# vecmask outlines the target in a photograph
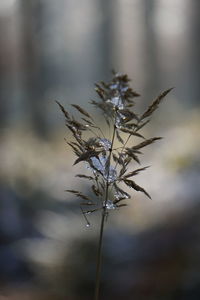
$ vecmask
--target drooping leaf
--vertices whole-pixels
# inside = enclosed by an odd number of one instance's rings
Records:
[[[129,194],[123,190],[115,183],[113,184],[115,191],[114,196],[115,200],[114,203],[118,203],[119,202],[126,199],[130,199],[131,198],[130,194]]]
[[[147,197],[151,199],[150,195],[145,191],[146,190],[135,183],[135,182],[131,180],[126,179],[124,180],[123,180],[125,184],[131,188],[132,188],[137,191],[143,192]]]
[[[119,163],[119,161],[118,156],[114,153],[112,153],[112,155],[114,162]]]
[[[121,169],[119,174],[119,178],[126,173],[127,169],[125,165],[123,165]]]
[[[100,188],[98,188],[94,185],[92,185],[92,190],[96,196],[102,195],[101,191],[98,189]]]
[[[79,157],[81,154],[80,150],[79,149],[78,150],[76,146],[69,142],[68,143],[67,141],[68,145],[70,145],[72,149],[73,149],[75,154]]]
[[[116,131],[116,136],[119,142],[123,144],[124,144],[124,142],[119,133],[117,129]]]

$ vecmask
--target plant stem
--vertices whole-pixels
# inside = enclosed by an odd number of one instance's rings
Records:
[[[95,295],[94,299],[97,300],[99,299],[99,295],[100,281],[101,270],[102,260],[102,246],[103,238],[104,228],[106,213],[106,207],[104,207],[103,210],[102,214],[101,223],[99,239],[98,249],[97,256],[96,278]]]
[[[97,259],[96,275],[95,288],[95,293],[94,300],[98,300],[99,298],[100,281],[101,275],[102,256],[102,250],[103,238],[104,230],[105,220],[107,213],[107,206],[106,206],[108,199],[109,181],[109,174],[110,166],[111,156],[113,149],[114,142],[116,130],[115,124],[114,127],[113,134],[112,138],[111,147],[108,159],[108,173],[106,181],[106,182],[105,201],[104,201],[102,209],[103,209],[102,214],[100,229],[99,240],[98,244]]]

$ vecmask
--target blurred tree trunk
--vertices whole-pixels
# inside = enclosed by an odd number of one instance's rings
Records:
[[[102,16],[102,24],[100,28],[99,37],[99,49],[103,52],[98,51],[101,58],[100,66],[100,70],[99,79],[103,78],[107,81],[111,76],[111,69],[115,67],[116,66],[112,66],[112,57],[113,35],[113,31],[112,33],[113,27],[114,9],[114,5],[116,5],[112,0],[108,1],[106,0],[98,0]]]
[[[155,11],[155,0],[147,0],[149,1],[144,0],[143,2],[144,16],[144,37],[145,59],[145,67],[144,65],[146,77],[144,89],[144,95],[146,96],[154,94],[154,91],[157,95],[157,92],[160,88],[162,79],[161,77],[161,73],[158,54],[159,54],[158,44],[158,40],[156,34],[154,25]]]
[[[39,135],[46,136],[48,132],[46,117],[45,101],[44,96],[46,89],[49,84],[49,78],[50,76],[48,68],[48,64],[44,54],[43,43],[43,30],[45,26],[45,2],[40,0],[21,0],[21,13],[22,23],[21,27],[22,31],[23,71],[23,84],[25,91],[25,105],[33,127]]]
[[[200,85],[199,86],[200,72],[200,14],[199,16],[200,8],[200,1],[198,0],[194,0],[190,2],[192,14],[191,12],[190,15],[191,19],[189,21],[190,25],[189,40],[189,51],[190,51],[188,59],[188,71],[190,76],[189,77],[189,85],[187,82],[188,90],[189,91],[185,91],[187,95],[188,93],[187,101],[195,103],[199,103]]]

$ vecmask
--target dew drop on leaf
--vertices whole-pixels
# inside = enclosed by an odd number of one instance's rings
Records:
[[[108,151],[111,147],[111,141],[107,140],[109,139],[103,138],[99,140],[99,142],[104,148],[104,149]]]
[[[116,205],[114,204],[112,200],[108,200],[106,204],[106,208],[109,210],[111,210],[112,208],[112,210],[116,209]]]

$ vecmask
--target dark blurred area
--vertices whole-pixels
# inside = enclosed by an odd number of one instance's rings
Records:
[[[153,166],[136,179],[151,194],[153,201],[146,200],[143,195],[134,193],[128,207],[112,212],[106,225],[102,278],[101,299],[154,300],[200,300],[200,171],[200,107],[199,103],[200,87],[200,1],[196,0],[42,0],[0,0],[0,141],[0,300],[52,300],[90,300],[93,294],[97,242],[100,217],[98,213],[91,216],[91,227],[87,229],[77,200],[67,195],[64,191],[68,187],[87,191],[88,186],[73,176],[85,168],[81,164],[72,168],[74,156],[64,140],[71,137],[64,124],[64,119],[54,100],[59,100],[69,111],[71,103],[80,104],[92,113],[105,131],[103,118],[87,102],[95,97],[94,82],[111,79],[111,68],[128,75],[132,80],[131,85],[142,95],[138,101],[137,107],[140,112],[162,91],[170,87],[175,87],[156,113],[148,129],[144,130],[145,136],[165,136],[164,140],[146,150],[142,160],[143,165]]]

